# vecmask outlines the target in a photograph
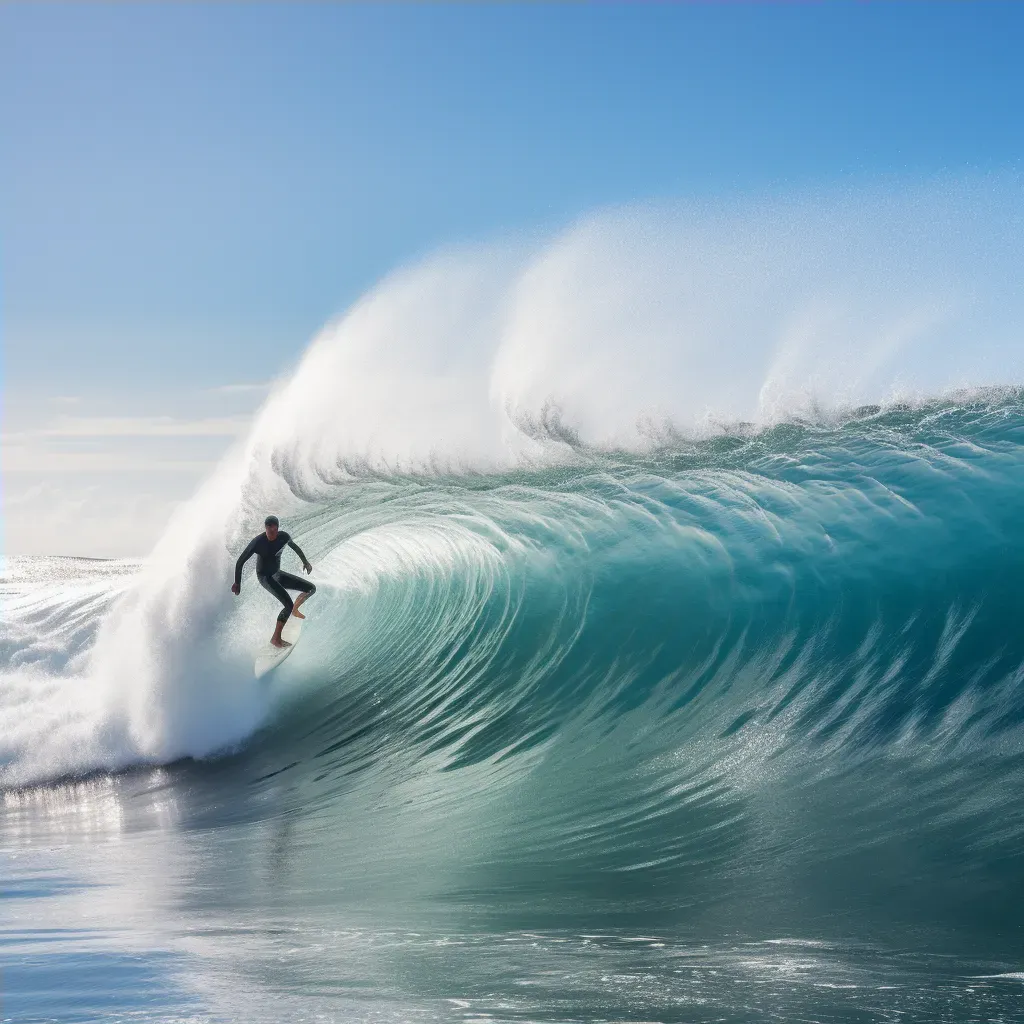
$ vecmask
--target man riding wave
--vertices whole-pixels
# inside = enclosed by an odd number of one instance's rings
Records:
[[[299,609],[306,600],[316,592],[314,583],[280,570],[280,553],[286,544],[298,554],[308,575],[313,568],[299,547],[286,532],[280,530],[278,517],[271,515],[265,519],[265,532],[258,535],[249,543],[236,562],[234,582],[230,590],[237,596],[240,592],[241,575],[244,564],[253,554],[257,555],[256,575],[260,584],[280,601],[283,607],[278,616],[275,631],[270,642],[274,647],[283,648],[292,646],[281,638],[283,627],[291,614],[300,619],[306,618]],[[287,590],[301,591],[294,603]]]

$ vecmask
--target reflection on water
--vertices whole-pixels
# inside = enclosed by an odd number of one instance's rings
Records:
[[[189,793],[172,769],[104,779],[9,796],[4,835],[3,1016],[10,1021],[144,1020],[149,1021],[580,1021],[1017,1021],[1024,1015],[1024,976],[1020,959],[948,954],[923,931],[916,943],[854,940],[841,919],[825,934],[716,934],[698,926],[648,930],[599,927],[604,912],[595,905],[591,929],[528,928],[521,909],[490,896],[396,901],[333,864],[329,833],[287,816],[208,829],[181,824]]]

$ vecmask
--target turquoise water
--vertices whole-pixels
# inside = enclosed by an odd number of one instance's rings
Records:
[[[3,1019],[19,1020],[395,1020],[862,1021],[1023,1020],[1024,643],[1019,626],[1024,484],[1024,397],[1004,389],[909,405],[861,408],[830,420],[735,428],[699,441],[669,434],[641,454],[592,447],[562,432],[570,457],[535,469],[407,473],[349,466],[315,480],[277,465],[294,498],[286,521],[315,565],[318,588],[299,649],[264,686],[251,678],[251,652],[274,616],[270,600],[247,576],[239,603],[221,585],[209,605],[153,602],[153,568],[128,562],[11,558],[3,576]],[[183,629],[193,642],[162,674],[138,667],[130,637],[170,650]],[[113,649],[125,673],[123,690],[98,674]],[[232,542],[221,544],[216,571],[231,563]]]

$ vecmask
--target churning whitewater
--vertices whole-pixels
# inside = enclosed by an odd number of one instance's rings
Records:
[[[142,564],[10,558],[4,574],[0,741],[8,801],[35,784],[146,764],[172,764],[215,789],[240,820],[273,813],[337,815],[337,856],[355,876],[427,893],[503,892],[511,898],[568,900],[583,890],[613,911],[658,913],[731,904],[731,923],[765,913],[811,916],[854,905],[899,916],[898,890],[913,880],[906,918],[1007,929],[1021,908],[999,879],[1023,839],[1021,720],[1024,716],[1024,636],[1019,626],[1024,484],[1023,302],[1014,277],[1023,249],[1015,185],[933,189],[899,201],[869,195],[755,203],[742,210],[645,207],[600,214],[547,243],[447,253],[389,278],[320,336],[256,418],[251,434],[179,513]],[[269,510],[277,513],[313,563],[318,590],[300,648],[268,682],[253,679],[252,652],[271,627],[277,606],[248,576],[239,603],[229,593],[232,561]],[[956,863],[958,887],[943,888],[946,864]],[[386,855],[370,838],[390,836]]]

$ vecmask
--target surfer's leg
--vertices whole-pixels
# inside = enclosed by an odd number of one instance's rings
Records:
[[[285,648],[291,646],[291,643],[283,641],[281,634],[283,629],[284,624],[281,620],[277,620],[274,633],[271,640],[271,645],[276,647]]]
[[[316,592],[316,586],[311,582],[285,572],[277,572],[276,579],[281,585],[289,590],[296,590],[300,592],[294,603],[292,614],[298,618],[302,619],[306,618],[299,610],[302,604]]]
[[[276,578],[278,574],[273,577],[259,577],[260,584],[277,598],[283,605],[282,609],[278,616],[275,631],[270,644],[279,647],[290,645],[281,639],[281,632],[284,624],[292,613],[293,605],[292,599],[280,582]]]

